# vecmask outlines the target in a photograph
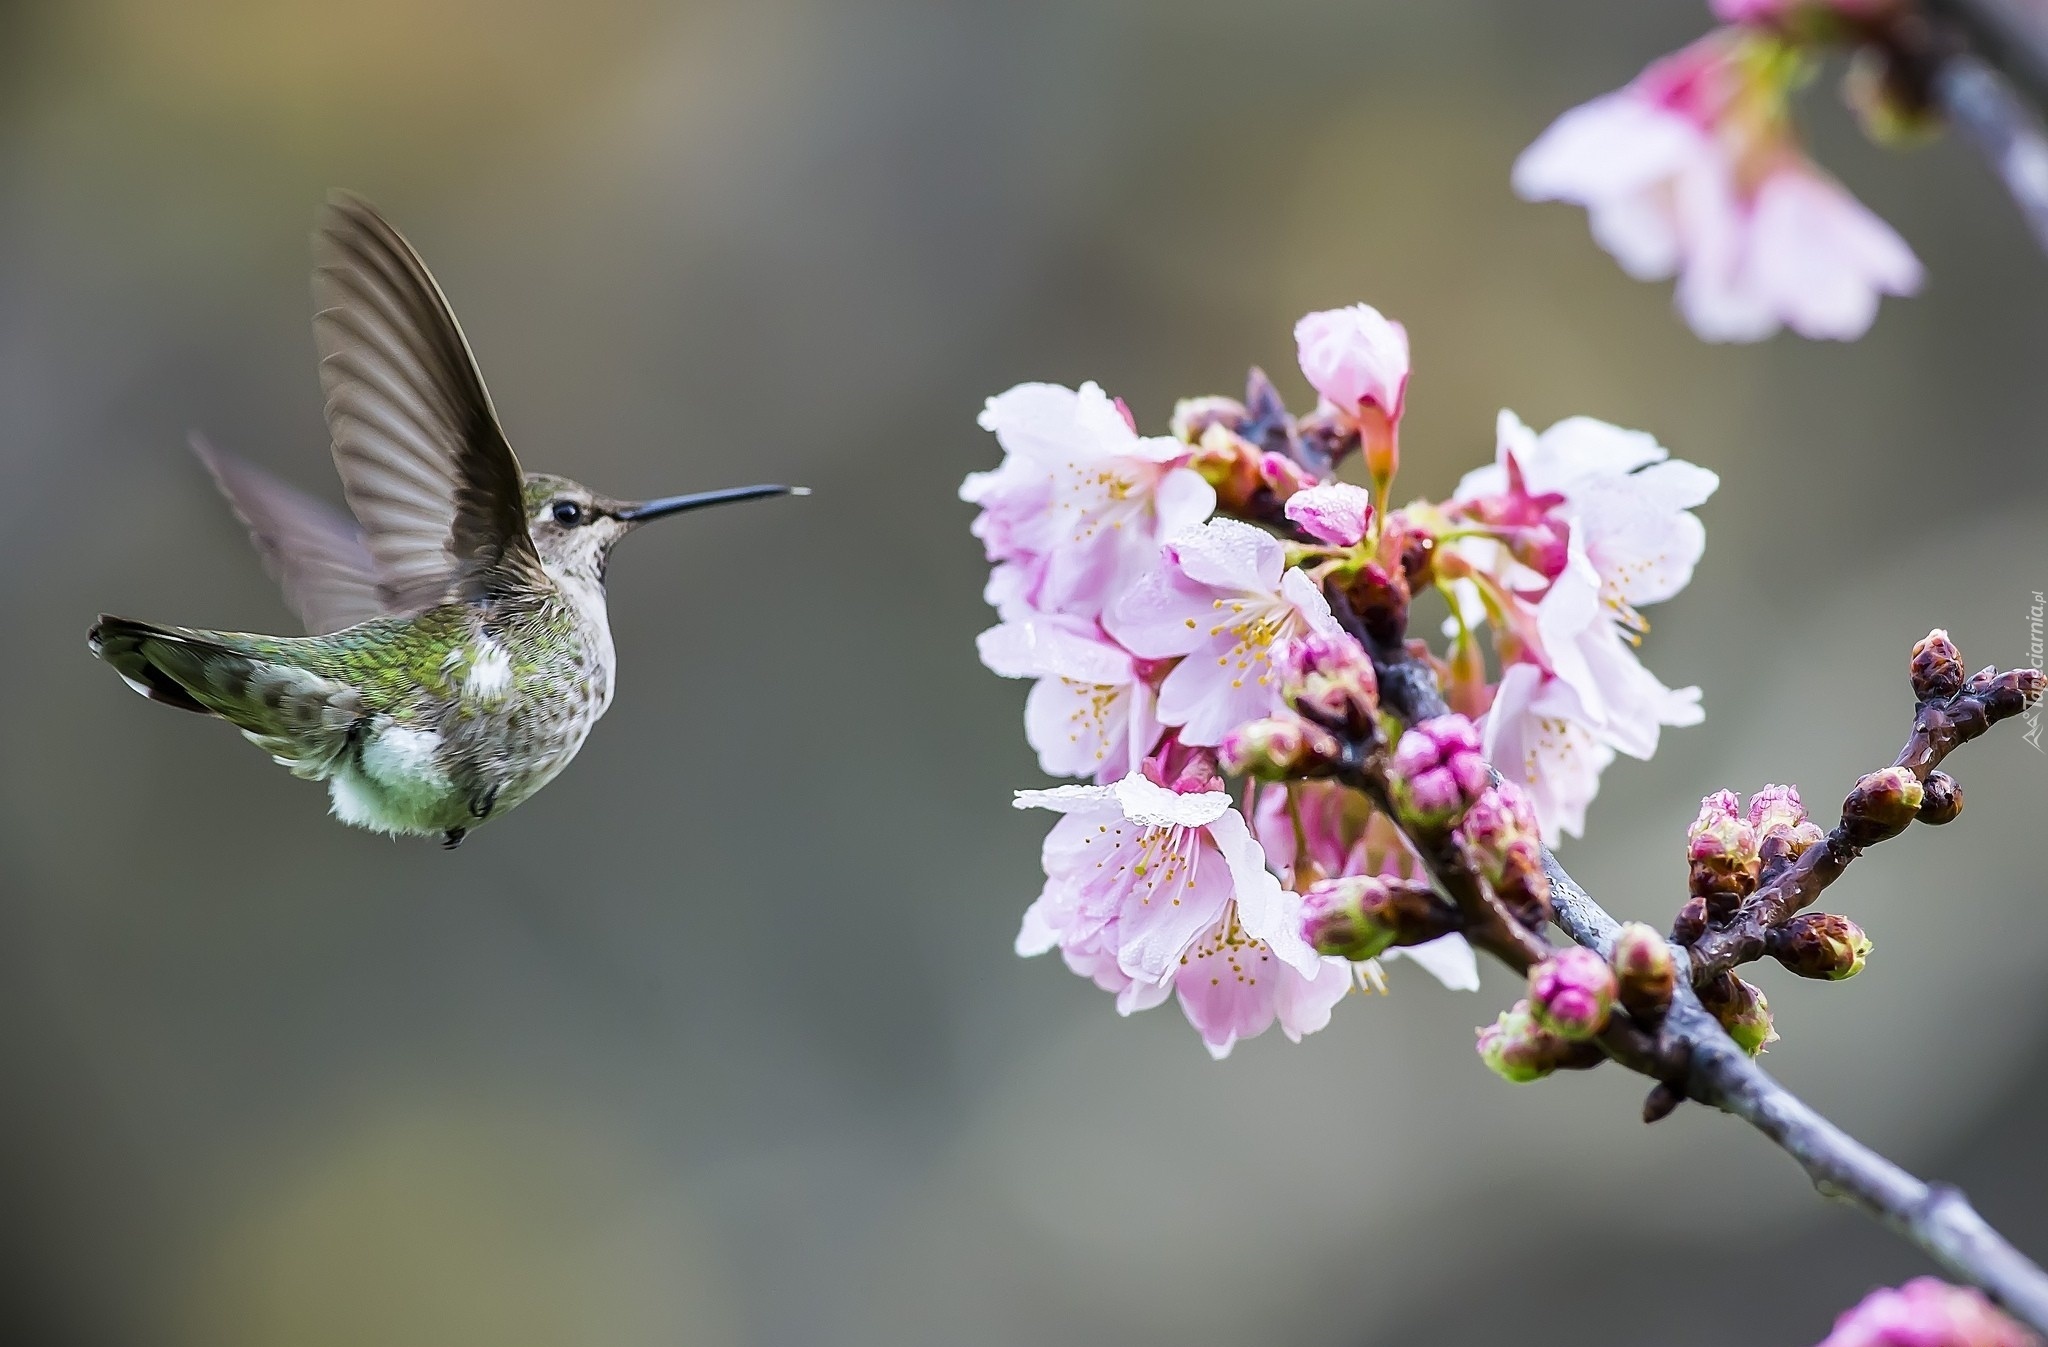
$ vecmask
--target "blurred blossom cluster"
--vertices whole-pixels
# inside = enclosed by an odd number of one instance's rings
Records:
[[[2039,1340],[1998,1310],[1979,1291],[1920,1276],[1896,1289],[1881,1288],[1841,1315],[1822,1347],[2039,1347]]]
[[[1277,1022],[1291,1039],[1320,1028],[1352,987],[1384,988],[1381,959],[1407,958],[1453,988],[1477,987],[1473,952],[1440,919],[1404,830],[1344,783],[1342,735],[1371,737],[1380,719],[1369,643],[1400,648],[1414,597],[1435,589],[1450,608],[1445,649],[1428,654],[1457,713],[1410,728],[1394,751],[1391,781],[1402,817],[1458,825],[1457,843],[1500,892],[1542,903],[1539,841],[1578,831],[1614,753],[1649,757],[1663,728],[1701,720],[1698,689],[1669,689],[1638,659],[1644,609],[1686,586],[1705,543],[1694,509],[1718,487],[1713,473],[1671,457],[1651,436],[1578,417],[1536,433],[1503,411],[1495,463],[1469,473],[1449,500],[1390,507],[1410,366],[1406,331],[1366,305],[1307,315],[1296,328],[1299,363],[1318,403],[1297,418],[1258,369],[1243,399],[1204,396],[1178,404],[1167,435],[1142,436],[1129,409],[1096,386],[1021,385],[990,400],[980,421],[1003,449],[1002,463],[963,484],[992,570],[985,594],[1001,620],[978,639],[983,663],[1005,677],[1031,679],[1024,730],[1046,773],[1088,783],[1019,793],[1017,805],[1060,814],[1043,847],[1045,887],[1024,918],[1019,953],[1059,952],[1130,1014],[1174,996],[1215,1056]],[[1337,468],[1356,454],[1370,486],[1339,480]]]
[[[1812,77],[1817,53],[1830,45],[1870,40],[1902,8],[1896,0],[1714,0],[1713,11],[1729,25],[1650,65],[1630,85],[1566,112],[1523,153],[1513,169],[1514,188],[1527,199],[1568,201],[1586,207],[1596,241],[1637,279],[1677,278],[1677,306],[1698,336],[1713,341],[1756,341],[1787,327],[1805,337],[1850,340],[1869,330],[1882,295],[1909,295],[1920,287],[1921,267],[1908,245],[1807,155],[1791,122],[1790,97]],[[1880,81],[1859,78],[1850,85],[1867,128],[1891,136],[1914,117]]]

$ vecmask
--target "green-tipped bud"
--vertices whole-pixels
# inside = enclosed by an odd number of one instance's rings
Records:
[[[1289,714],[1251,722],[1227,734],[1217,753],[1224,770],[1270,782],[1328,775],[1336,770],[1343,749],[1329,732]]]
[[[1943,629],[1935,629],[1913,647],[1910,664],[1910,678],[1916,700],[1923,702],[1948,700],[1962,690],[1965,680],[1965,669],[1958,649]]]
[[[1595,1037],[1608,1023],[1616,991],[1616,976],[1606,961],[1590,949],[1574,945],[1558,952],[1530,969],[1528,1005],[1537,1022],[1556,1035],[1573,1041]]]
[[[1920,780],[1904,767],[1893,766],[1862,777],[1843,804],[1843,824],[1855,846],[1867,846],[1897,835],[1913,822],[1924,799],[1924,788]]]
[[[1354,875],[1318,882],[1303,895],[1303,938],[1320,953],[1358,961],[1375,957],[1394,946],[1424,943],[1460,929],[1457,911],[1426,883],[1389,876]]]
[[[1732,974],[1724,974],[1700,989],[1700,999],[1707,1010],[1714,1015],[1738,1046],[1751,1056],[1756,1056],[1778,1039],[1767,999],[1761,990]]]
[[[1631,922],[1623,925],[1614,942],[1610,960],[1615,973],[1617,999],[1631,1014],[1644,1021],[1653,1022],[1666,1011],[1675,992],[1676,980],[1675,960],[1670,945],[1647,924]]]
[[[1830,980],[1843,980],[1861,971],[1873,945],[1861,927],[1846,917],[1828,913],[1810,913],[1795,918],[1771,932],[1767,938],[1768,952],[1789,970],[1802,977]]]
[[[1594,1041],[1566,1039],[1543,1027],[1534,1016],[1527,1001],[1518,1001],[1511,1009],[1500,1015],[1494,1024],[1477,1030],[1476,1049],[1488,1068],[1512,1083],[1525,1083],[1539,1079],[1559,1069],[1587,1069],[1605,1061],[1605,1055]]]
[[[1962,813],[1963,795],[1958,783],[1945,772],[1933,771],[1923,784],[1923,796],[1916,818],[1925,823],[1936,826],[1951,822]]]
[[[1512,1083],[1527,1083],[1540,1079],[1556,1070],[1566,1042],[1537,1023],[1526,1001],[1518,1001],[1511,1009],[1501,1014],[1494,1024],[1478,1029],[1476,1048],[1485,1064],[1498,1075]]]

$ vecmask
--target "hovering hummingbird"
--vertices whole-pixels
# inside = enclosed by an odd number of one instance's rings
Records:
[[[365,201],[335,193],[315,234],[314,324],[332,451],[354,519],[194,437],[193,444],[311,636],[282,637],[160,626],[103,615],[90,633],[89,648],[146,698],[225,719],[299,777],[328,782],[334,814],[345,823],[392,834],[440,835],[452,849],[471,828],[527,799],[566,767],[612,699],[615,658],[603,583],[612,546],[641,523],[710,505],[808,491],[768,484],[630,503],[607,498],[565,478],[521,471],[470,351],[444,296],[412,246]]]

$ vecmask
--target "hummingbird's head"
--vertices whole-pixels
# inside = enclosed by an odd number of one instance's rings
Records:
[[[558,584],[570,579],[602,585],[609,553],[618,540],[645,522],[713,505],[780,495],[808,495],[808,488],[765,484],[634,502],[619,501],[600,495],[571,480],[553,475],[528,473],[523,484],[528,527],[543,566]]]

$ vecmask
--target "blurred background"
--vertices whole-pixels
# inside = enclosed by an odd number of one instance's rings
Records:
[[[1510,1091],[1469,1050],[1514,987],[1450,994],[1406,966],[1298,1048],[1270,1033],[1215,1065],[1173,1008],[1129,1020],[1057,963],[1010,953],[1047,820],[1008,808],[1010,790],[1041,783],[1020,732],[1023,691],[976,665],[983,569],[956,483],[998,452],[973,423],[983,398],[1023,379],[1100,380],[1159,431],[1177,396],[1236,390],[1255,361],[1304,403],[1289,333],[1300,312],[1366,299],[1408,324],[1416,348],[1403,493],[1441,492],[1489,454],[1499,406],[1540,425],[1578,411],[1643,428],[1724,476],[1696,583],[1655,617],[1646,660],[1668,683],[1704,686],[1708,722],[1615,769],[1567,863],[1620,914],[1665,922],[1682,887],[1681,835],[1705,790],[1793,779],[1824,804],[1902,742],[1910,642],[1946,624],[1974,664],[2026,662],[2033,590],[2048,589],[2048,269],[1981,165],[1953,140],[1900,156],[1867,148],[1823,85],[1804,104],[1816,151],[1920,251],[1931,281],[1859,343],[1707,348],[1591,244],[1581,212],[1514,201],[1508,165],[1552,117],[1704,30],[1703,4],[1633,0],[1050,0],[933,5],[905,0],[362,0],[350,6],[229,0],[17,0],[0,10],[0,595],[8,655],[0,671],[0,1322],[7,1340],[61,1347],[767,1344],[1809,1344],[1866,1288],[1927,1269],[1743,1127],[1695,1108],[1644,1129],[1638,1080],[1616,1071]],[[613,711],[559,782],[455,853],[352,831],[226,727],[138,700],[83,649],[94,613],[281,631],[292,621],[182,441],[192,428],[337,501],[309,340],[305,239],[330,185],[363,191],[410,233],[452,296],[525,462],[631,496],[788,478],[816,497],[705,515],[634,538],[611,569],[621,680]],[[2012,729],[1961,756],[1965,821],[1903,838],[1833,892],[1878,944],[1867,975],[1832,987],[1761,973],[1785,1034],[1767,1064],[1853,1131],[1918,1170],[1960,1182],[2023,1247],[2048,1255],[2043,808],[2048,762]]]

